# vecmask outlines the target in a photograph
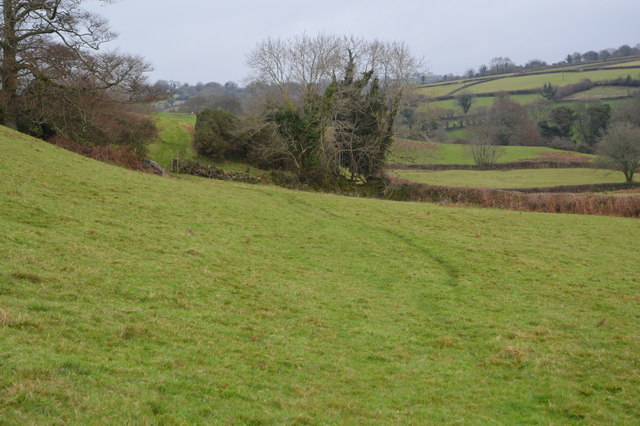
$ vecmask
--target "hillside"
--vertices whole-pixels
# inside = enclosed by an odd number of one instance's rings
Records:
[[[513,99],[524,105],[533,103],[543,99],[537,92],[546,84],[550,84],[557,88],[575,84],[587,79],[596,82],[612,81],[620,78],[640,79],[640,63],[635,57],[613,63],[605,61],[539,69],[512,74],[507,74],[458,80],[428,84],[418,87],[415,93],[427,97],[431,101],[423,105],[437,106],[451,111],[458,117],[463,114],[454,97],[461,93],[469,93],[476,96],[469,112],[472,115],[478,112],[479,108],[489,106],[493,103],[496,93],[504,92],[509,93]],[[609,85],[601,85],[588,90],[581,91],[555,100],[558,102],[593,101],[602,100],[610,103],[617,102],[638,93],[640,89],[636,86],[632,87]]]
[[[544,84],[549,83],[555,86],[562,86],[576,83],[585,79],[590,79],[594,81],[607,80],[612,80],[629,76],[637,79],[640,75],[640,66],[639,61],[632,59],[611,64],[607,62],[585,63],[581,65],[576,65],[561,67],[552,67],[517,73],[474,78],[435,83],[424,85],[418,88],[419,93],[434,98],[450,96],[463,91],[478,95],[503,91],[510,92],[525,90],[540,89]]]
[[[640,380],[638,369],[640,277],[635,249],[640,223],[635,219],[526,213],[380,201],[292,191],[274,187],[192,179],[161,178],[105,165],[0,127],[0,420],[9,424],[129,423],[133,424],[386,423],[637,423],[640,419],[637,397]]]

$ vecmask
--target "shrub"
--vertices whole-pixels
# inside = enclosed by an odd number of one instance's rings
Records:
[[[216,110],[206,109],[197,115],[194,138],[193,142],[194,150],[201,156],[215,160],[224,160],[242,154],[243,148],[234,132],[238,129],[238,119],[232,114],[223,110]]]

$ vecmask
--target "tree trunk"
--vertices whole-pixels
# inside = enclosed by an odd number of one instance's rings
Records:
[[[633,178],[635,170],[631,170],[629,171],[625,171],[624,173],[626,180],[627,183],[629,183],[633,182]]]
[[[2,111],[4,125],[13,129],[17,129],[16,97],[18,86],[17,42],[16,29],[16,20],[13,8],[13,0],[3,0],[3,22],[4,26],[2,35],[3,45],[2,65],[0,69],[1,77],[0,100]]]

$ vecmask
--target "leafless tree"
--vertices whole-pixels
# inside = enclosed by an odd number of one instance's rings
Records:
[[[496,162],[504,153],[504,148],[496,145],[494,132],[491,128],[485,127],[480,127],[473,130],[473,132],[466,147],[468,153],[473,159],[475,164],[481,169],[485,169],[496,163]]]
[[[341,78],[347,64],[350,51],[356,66],[356,74],[372,70],[383,89],[396,91],[407,86],[412,76],[422,65],[420,61],[411,55],[407,45],[400,42],[369,41],[359,38],[319,34],[315,36],[302,35],[286,39],[267,39],[259,43],[248,55],[247,64],[252,70],[251,80],[278,86],[286,102],[291,102],[299,93],[311,91],[320,92],[331,82],[334,77]]]
[[[629,122],[617,122],[612,125],[603,139],[598,143],[597,150],[598,153],[606,164],[623,173],[627,182],[632,182],[635,173],[640,167],[640,129]]]

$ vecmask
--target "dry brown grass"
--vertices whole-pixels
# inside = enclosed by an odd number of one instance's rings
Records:
[[[569,193],[533,193],[529,194],[511,191],[426,185],[400,180],[395,180],[385,190],[385,197],[394,200],[435,202],[445,205],[463,205],[524,211],[594,215],[630,217],[640,217],[640,197],[620,197],[587,193],[583,194]]]
[[[579,155],[575,153],[571,152],[562,153],[548,152],[540,152],[539,157],[531,158],[527,158],[517,161],[520,162],[533,162],[556,163],[564,164],[567,163],[589,163],[592,161],[590,157]]]
[[[11,318],[7,312],[1,309],[0,310],[0,327],[6,327],[10,325],[11,323]]]

